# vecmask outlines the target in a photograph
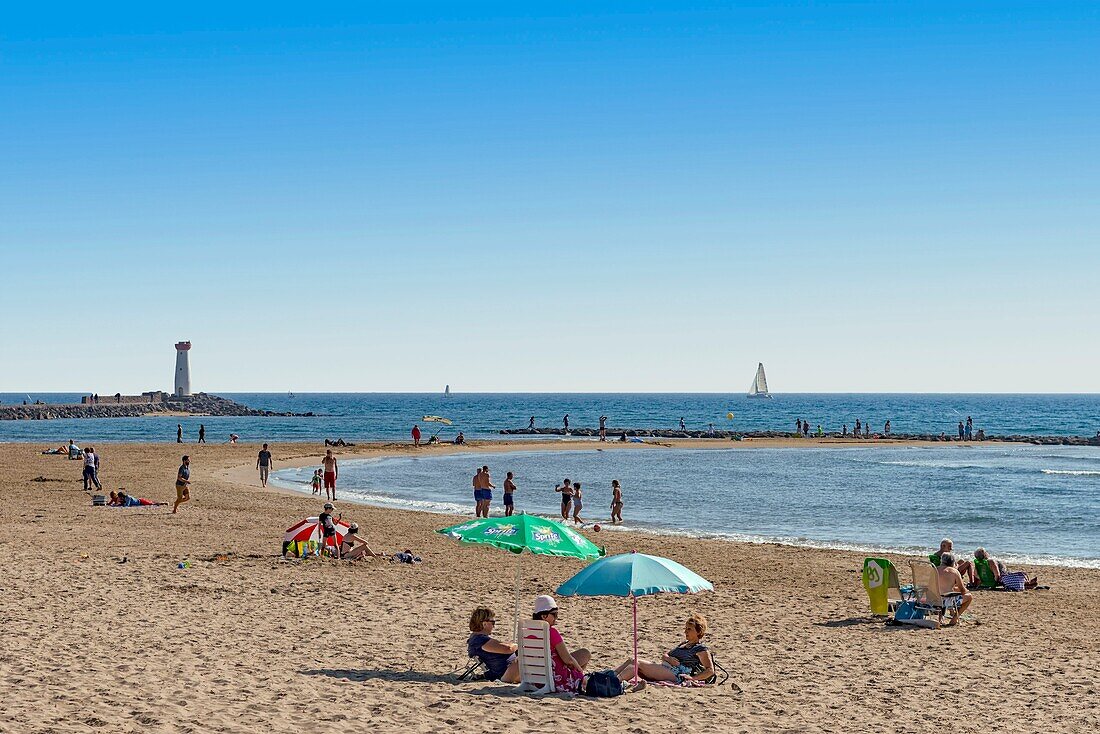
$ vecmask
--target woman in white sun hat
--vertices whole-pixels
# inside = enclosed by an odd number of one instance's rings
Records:
[[[583,680],[584,670],[591,658],[590,650],[583,648],[570,652],[556,626],[559,612],[555,599],[548,595],[542,595],[535,598],[533,619],[545,621],[550,625],[550,644],[554,681],[557,691],[577,692]]]

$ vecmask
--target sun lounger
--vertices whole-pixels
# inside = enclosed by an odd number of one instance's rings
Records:
[[[519,643],[518,655],[521,681],[518,688],[521,692],[537,694],[555,693],[549,637],[549,625],[543,620],[524,620],[520,622],[518,639]]]

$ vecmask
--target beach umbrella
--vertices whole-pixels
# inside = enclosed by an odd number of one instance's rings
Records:
[[[422,421],[428,423],[434,422],[441,424],[432,436],[437,436],[444,426],[450,426],[454,423],[452,420],[441,416],[429,415],[422,416]]]
[[[304,519],[287,529],[284,534],[284,545],[296,542],[321,541],[323,537],[322,527],[318,517],[314,516]],[[333,519],[336,530],[336,545],[341,544],[350,526],[347,521]]]
[[[659,593],[699,593],[705,591],[713,591],[713,584],[684,566],[670,559],[634,552],[602,558],[596,561],[559,586],[557,593],[564,596],[631,596],[633,604],[633,630],[634,678],[638,679],[637,626],[637,597]]]
[[[522,555],[524,551],[539,555],[549,555],[593,560],[605,554],[603,550],[577,531],[553,520],[535,515],[521,513],[517,515],[476,519],[436,531],[463,543],[489,545],[517,554],[515,597],[515,622],[518,627],[520,574]]]

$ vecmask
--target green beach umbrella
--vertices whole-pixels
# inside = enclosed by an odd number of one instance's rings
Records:
[[[519,588],[522,553],[526,551],[538,555],[549,555],[590,560],[603,556],[606,552],[577,531],[553,520],[535,515],[521,513],[517,515],[476,519],[436,531],[463,543],[489,545],[517,554],[516,576],[515,621],[518,628],[519,606]]]

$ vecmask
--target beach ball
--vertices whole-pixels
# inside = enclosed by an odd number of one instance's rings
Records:
[[[602,527],[598,524],[595,524],[593,527],[594,532],[600,532],[601,528]]]
[[[728,412],[726,416],[728,420],[733,420],[734,418],[734,413],[730,412]]]

